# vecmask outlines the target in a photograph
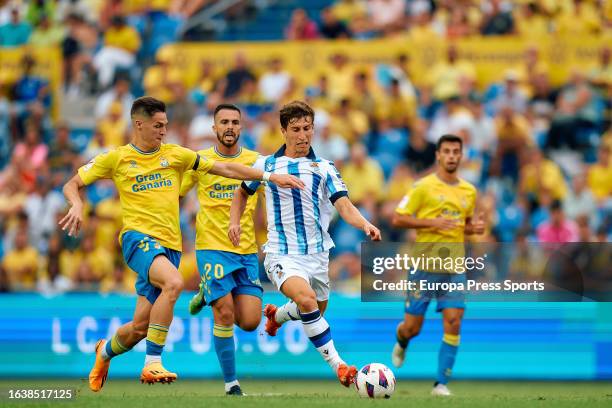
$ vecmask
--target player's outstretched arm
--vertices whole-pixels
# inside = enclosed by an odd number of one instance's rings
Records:
[[[71,206],[68,212],[59,222],[59,224],[64,231],[68,230],[68,236],[77,236],[83,220],[83,203],[80,197],[79,190],[85,186],[79,174],[77,174],[65,184],[63,188],[63,192],[66,199]]]
[[[215,162],[209,173],[235,179],[244,180],[262,180],[269,181],[283,188],[293,188],[304,189],[304,183],[297,177],[291,175],[270,173],[251,167],[246,166],[238,163],[220,162]]]
[[[359,211],[353,204],[348,197],[345,196],[338,199],[334,202],[334,205],[341,217],[348,223],[356,228],[363,230],[373,241],[381,241],[381,233],[379,229],[373,225],[366,219],[362,215]]]
[[[446,230],[454,228],[456,225],[456,221],[448,218],[441,217],[430,219],[423,219],[417,218],[410,214],[400,214],[396,212],[393,216],[392,221],[392,227],[397,228],[416,229],[427,228],[439,230]]]
[[[230,218],[229,223],[228,236],[233,245],[237,248],[240,244],[241,229],[240,222],[241,218],[245,210],[248,198],[248,194],[242,187],[235,190],[230,209]]]

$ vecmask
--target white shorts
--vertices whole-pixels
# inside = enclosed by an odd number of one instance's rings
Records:
[[[320,253],[301,255],[273,254],[266,254],[264,262],[264,268],[269,279],[276,286],[279,291],[282,285],[289,277],[298,276],[307,281],[316,294],[317,301],[324,301],[329,298],[330,284],[328,271],[329,257],[329,251],[325,251]]]

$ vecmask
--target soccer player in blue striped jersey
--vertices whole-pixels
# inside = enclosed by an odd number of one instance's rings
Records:
[[[286,143],[273,155],[258,158],[253,167],[269,172],[294,175],[304,182],[305,188],[301,192],[279,189],[271,183],[266,184],[265,191],[268,228],[268,240],[264,247],[266,255],[264,265],[268,278],[291,301],[280,307],[266,305],[264,312],[267,319],[266,331],[273,336],[281,325],[288,320],[301,320],[306,334],[324,359],[332,367],[342,385],[349,387],[357,372],[356,367],[345,363],[335,348],[329,325],[323,316],[329,297],[329,278],[328,273],[329,251],[334,245],[328,231],[333,206],[347,223],[362,230],[373,240],[381,240],[380,231],[362,216],[349,199],[346,187],[332,162],[316,156],[311,147],[311,141],[314,131],[314,110],[302,101],[294,101],[284,106],[280,112],[280,124]],[[245,182],[235,193],[230,212],[230,224],[228,235],[234,246],[239,247],[241,233],[240,220],[247,203],[248,196],[254,194],[260,182]]]

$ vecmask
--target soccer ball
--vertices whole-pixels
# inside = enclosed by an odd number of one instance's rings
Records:
[[[383,364],[377,363],[370,363],[359,370],[355,380],[355,384],[357,391],[361,397],[378,398],[390,398],[395,389],[396,381],[394,374],[388,367]]]

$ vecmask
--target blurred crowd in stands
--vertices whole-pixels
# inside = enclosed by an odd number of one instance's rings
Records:
[[[518,35],[533,37],[548,33],[571,34],[598,34],[610,28],[612,21],[612,2],[603,0],[396,0],[338,0],[321,11],[319,16],[309,16],[304,9],[295,9],[285,32],[286,38],[292,40],[307,40],[319,38],[335,39],[340,38],[370,39],[377,37],[404,37],[415,40],[440,37],[450,39],[481,35],[485,36]]]
[[[271,155],[283,142],[276,114],[280,105],[301,98],[316,108],[314,152],[335,162],[347,185],[352,200],[370,220],[382,227],[384,240],[411,240],[415,233],[392,229],[389,222],[396,206],[415,180],[432,171],[435,164],[435,142],[442,133],[456,133],[464,139],[464,158],[459,175],[479,187],[478,211],[482,211],[489,226],[484,236],[476,238],[484,242],[610,242],[612,235],[612,75],[611,48],[600,49],[598,66],[590,70],[576,68],[561,86],[551,85],[551,68],[541,60],[537,47],[528,48],[521,63],[504,71],[502,81],[477,86],[476,69],[450,40],[443,60],[428,70],[426,82],[416,84],[409,52],[400,54],[392,61],[357,66],[348,54],[335,53],[313,83],[300,85],[297,72],[288,72],[281,58],[271,58],[265,66],[256,66],[240,51],[226,70],[203,58],[196,84],[185,83],[181,69],[156,50],[165,42],[151,39],[152,28],[173,27],[207,2],[175,1],[40,1],[0,3],[0,47],[18,47],[26,44],[62,47],[65,99],[95,94],[95,126],[85,143],[74,141],[72,125],[63,118],[51,120],[52,99],[48,79],[36,75],[36,60],[27,53],[21,62],[21,75],[14,79],[0,73],[0,291],[36,290],[51,292],[70,290],[133,291],[134,274],[124,265],[116,236],[121,224],[119,202],[111,181],[101,181],[86,190],[88,209],[83,231],[78,238],[70,238],[56,227],[66,208],[60,187],[79,167],[97,154],[130,141],[129,109],[134,98],[144,93],[166,101],[170,123],[167,141],[199,150],[214,144],[212,111],[219,102],[234,102],[243,108],[242,143],[247,147]],[[454,38],[475,35],[528,35],[552,32],[601,34],[610,28],[612,1],[510,1],[339,0],[321,12],[320,24],[311,21],[302,9],[296,9],[285,31],[287,40],[340,37],[365,38],[399,35]],[[359,287],[361,232],[336,219],[331,228],[336,245],[330,272],[339,287],[355,290]],[[199,282],[193,245],[197,198],[191,193],[182,204],[181,223],[185,238],[181,271],[190,290]],[[265,242],[265,230],[259,221],[259,243]]]

